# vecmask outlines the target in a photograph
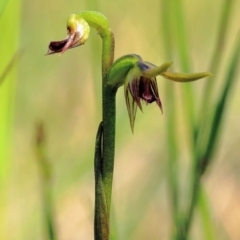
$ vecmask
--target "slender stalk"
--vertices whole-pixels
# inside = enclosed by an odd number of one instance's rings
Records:
[[[109,240],[109,227],[110,209],[113,177],[114,165],[115,138],[115,117],[116,107],[115,101],[116,91],[113,91],[111,87],[107,84],[108,76],[109,69],[113,62],[114,54],[114,37],[111,31],[109,34],[102,38],[102,101],[103,135],[102,154],[101,173],[96,168],[95,171],[98,171],[98,175],[101,174],[96,178],[100,178],[99,183],[101,187],[100,192],[96,192],[95,199],[96,197],[95,214],[95,240]],[[102,214],[104,218],[104,221],[102,221]],[[98,205],[98,200],[100,202]]]
[[[103,90],[103,152],[102,175],[104,188],[106,195],[108,214],[109,216],[110,210],[111,196],[114,165],[114,161],[115,139],[115,111],[116,113],[115,106],[115,94],[110,87],[106,86]]]
[[[102,114],[103,122],[103,152],[102,173],[103,183],[106,196],[107,207],[108,213],[108,218],[110,213],[110,209],[112,186],[113,173],[114,165],[115,139],[115,115],[116,109],[115,99],[116,93],[107,83],[109,70],[113,62],[114,58],[114,34],[110,31],[108,35],[104,36],[102,39],[102,104],[103,116]]]
[[[107,84],[108,80],[108,73],[114,59],[114,36],[109,27],[107,19],[100,13],[88,11],[89,12],[83,12],[78,15],[82,17],[88,22],[89,26],[95,28],[99,33],[102,39],[102,112],[102,133],[103,137],[102,144],[102,155],[101,159],[95,159],[95,179],[97,180],[95,194],[95,213],[94,228],[95,240],[109,240],[109,222],[113,175],[114,165],[115,137],[115,102],[116,90],[113,90],[111,86]],[[100,155],[96,154],[95,158]]]

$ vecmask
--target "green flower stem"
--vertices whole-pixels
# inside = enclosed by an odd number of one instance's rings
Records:
[[[102,98],[102,107],[103,111],[102,115],[103,121],[103,158],[102,171],[103,183],[106,196],[106,200],[108,213],[109,218],[111,200],[112,184],[114,165],[115,140],[115,127],[116,103],[115,97],[117,92],[110,87],[107,83],[109,70],[113,62],[114,58],[114,37],[113,33],[109,30],[108,34],[102,38]]]
[[[103,156],[102,169],[102,175],[104,188],[106,196],[108,215],[109,217],[110,210],[112,182],[113,177],[114,163],[115,138],[115,111],[116,113],[115,106],[115,92],[109,86],[105,86],[103,90],[103,147],[102,152]]]
[[[111,86],[107,84],[108,80],[108,73],[114,59],[114,36],[111,30],[110,30],[108,22],[105,16],[97,12],[86,11],[88,12],[83,12],[78,15],[83,18],[88,22],[89,26],[95,28],[102,38],[102,104],[103,114],[102,133],[103,137],[101,157],[95,158],[95,179],[96,177],[95,206],[95,240],[108,240],[109,236],[109,221],[111,198],[114,163],[115,139],[115,100],[116,92]],[[95,145],[98,146],[98,140]],[[101,161],[101,164],[98,162]]]

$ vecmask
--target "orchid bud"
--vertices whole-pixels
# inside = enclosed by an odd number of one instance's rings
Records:
[[[75,14],[71,14],[67,21],[67,29],[68,33],[67,38],[61,41],[56,41],[50,42],[49,46],[48,55],[50,54],[59,53],[63,53],[67,50],[81,45],[85,43],[89,35],[90,29],[90,28],[87,22],[82,18]]]

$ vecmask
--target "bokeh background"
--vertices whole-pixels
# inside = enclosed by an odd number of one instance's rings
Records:
[[[66,20],[69,14],[87,10],[101,11],[108,18],[116,40],[115,58],[130,53],[137,53],[146,60],[158,65],[167,61],[174,61],[173,71],[181,71],[178,55],[169,60],[165,55],[161,12],[162,2],[158,0],[140,1],[135,0],[108,1],[24,0],[8,0],[0,19],[0,41],[1,73],[17,49],[22,51],[6,81],[14,82],[11,92],[12,104],[10,127],[10,155],[6,158],[0,159],[3,163],[0,214],[0,237],[4,240],[38,240],[47,239],[44,220],[41,193],[41,176],[35,150],[35,137],[36,127],[39,122],[43,123],[46,134],[46,151],[52,172],[52,194],[57,235],[59,240],[93,240],[94,181],[93,168],[94,142],[97,128],[101,118],[101,40],[93,28],[86,45],[68,51],[62,55],[45,56],[50,41],[64,39],[66,35]],[[138,112],[133,135],[131,131],[122,87],[117,93],[117,111],[116,154],[112,206],[112,221],[111,225],[114,239],[142,240],[170,239],[172,220],[170,208],[167,169],[166,113],[169,105],[165,90],[165,80],[159,76],[158,85],[164,111],[163,116],[154,103],[144,108],[144,113]],[[240,135],[239,125],[240,119],[240,98],[239,94],[240,84],[237,79],[229,99],[216,151],[212,162],[202,181],[207,197],[207,204],[210,216],[209,225],[214,234],[214,239],[240,239],[240,153],[239,149]],[[209,71],[209,66],[213,53],[224,0],[183,0],[183,5],[192,69],[196,71]],[[188,171],[191,159],[188,152],[189,138],[183,113],[184,103],[182,99],[181,84],[172,83],[177,99],[176,106],[178,129],[176,137],[181,144],[179,160],[180,190],[183,200],[188,198],[187,184],[189,175]],[[218,81],[215,88],[220,88],[236,36],[239,29],[239,17],[240,1],[235,1],[225,43],[225,50],[220,69],[213,81]],[[196,209],[192,230],[192,239],[203,239],[200,213]],[[205,82],[212,79],[204,79],[192,84],[195,90],[195,100],[197,105],[201,104]]]

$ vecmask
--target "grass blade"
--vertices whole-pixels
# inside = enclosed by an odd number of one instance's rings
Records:
[[[227,31],[229,27],[229,21],[231,14],[234,0],[225,0],[223,4],[223,6],[220,20],[219,29],[216,45],[216,47],[210,66],[210,71],[216,76],[224,51],[224,42],[226,41]],[[198,129],[196,133],[197,142],[198,144],[205,143],[206,141],[205,137],[206,137],[205,133],[210,130],[205,128],[209,125],[205,123],[207,122],[209,118],[210,110],[213,104],[211,98],[214,94],[213,95],[214,89],[213,90],[215,81],[213,79],[210,81],[206,81],[206,84],[203,91],[202,103],[199,114],[200,114],[198,118],[199,119]]]
[[[240,57],[240,34],[239,32],[237,40],[237,44],[233,52],[233,54],[232,58],[230,62],[230,66],[227,74],[225,83],[221,92],[217,106],[213,114],[212,121],[211,130],[209,136],[208,142],[205,153],[203,154],[202,159],[202,161],[201,166],[204,173],[206,165],[210,160],[214,152],[217,143],[218,137],[218,136],[226,109],[227,101],[233,87],[233,85],[236,80],[237,79],[236,74],[239,69]]]

